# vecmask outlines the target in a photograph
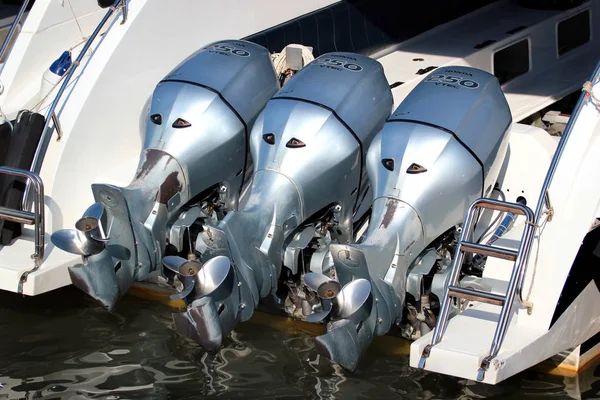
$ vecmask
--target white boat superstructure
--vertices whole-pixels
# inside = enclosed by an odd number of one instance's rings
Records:
[[[512,1],[498,1],[402,43],[375,56],[383,65],[390,83],[404,82],[399,88],[393,91],[396,105],[421,81],[425,71],[444,66],[469,66],[493,73],[501,79],[502,88],[508,100],[514,120],[518,122],[580,88],[582,82],[586,80],[593,69],[600,54],[596,41],[600,31],[595,19],[600,11],[600,5],[594,2],[585,2],[577,7],[566,10],[543,10],[525,9]],[[582,37],[573,38],[572,28]]]
[[[353,370],[374,335],[385,335],[394,323],[412,340],[411,366],[494,384],[558,353],[570,352],[580,365],[598,352],[600,276],[577,254],[597,244],[592,224],[600,215],[600,189],[592,184],[598,179],[598,79],[596,70],[572,116],[546,112],[553,104],[578,92],[600,59],[600,2],[588,1],[562,9],[534,9],[512,1],[499,0],[402,41],[379,47],[369,42],[368,17],[357,30],[350,3],[313,0],[281,7],[273,1],[223,2],[132,0],[102,10],[94,1],[37,0],[0,72],[5,91],[0,96],[0,108],[12,121],[23,108],[46,116],[31,167],[0,168],[1,173],[30,177],[32,187],[22,207],[0,207],[2,218],[35,224],[0,249],[0,289],[33,296],[73,283],[111,309],[132,283],[149,277],[179,292],[173,298],[186,301],[187,311],[173,315],[178,329],[208,349],[217,349],[236,323],[247,320],[260,299],[271,295],[289,315],[314,322],[328,321],[326,334],[316,338],[321,355]],[[311,63],[310,48],[295,45],[285,49],[289,68],[271,68],[272,40],[281,40],[293,28],[318,57]],[[65,74],[50,88],[43,84],[49,65]],[[349,32],[335,29],[341,8]],[[332,35],[333,50],[326,52],[322,35]],[[54,60],[65,50],[71,50],[72,61]],[[35,243],[39,260],[29,258]],[[334,22],[330,31],[318,22]],[[534,125],[518,122],[533,116]]]

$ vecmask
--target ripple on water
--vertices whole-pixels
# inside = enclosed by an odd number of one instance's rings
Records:
[[[116,349],[107,353],[107,354],[112,355],[125,355],[130,353],[131,352],[127,349]]]
[[[16,306],[7,306],[0,296],[0,380],[0,399],[40,398],[61,399],[176,399],[216,398],[361,399],[367,398],[404,399],[546,398],[558,399],[581,398],[600,398],[600,377],[594,377],[594,370],[577,378],[552,377],[528,370],[495,387],[446,376],[426,373],[409,367],[407,353],[408,343],[396,339],[383,340],[367,352],[357,371],[351,374],[317,355],[312,335],[291,329],[284,330],[253,320],[239,325],[220,351],[209,355],[197,345],[174,332],[171,320],[171,310],[164,306],[125,297],[112,315],[84,298],[74,306],[77,291],[59,292],[53,295],[68,297],[45,305],[17,302]]]

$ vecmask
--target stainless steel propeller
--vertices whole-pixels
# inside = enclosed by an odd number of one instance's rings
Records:
[[[304,275],[304,281],[307,287],[316,292],[318,296],[322,299],[322,311],[314,313],[306,317],[306,321],[311,322],[319,322],[331,314],[332,319],[357,319],[361,320],[366,317],[362,311],[371,295],[371,285],[369,281],[361,278],[354,280],[346,285],[342,288],[340,283],[321,274],[311,272]]]
[[[177,274],[184,286],[183,290],[181,292],[171,295],[171,299],[184,299],[195,289],[195,277],[201,269],[202,264],[196,261],[192,261],[178,256],[165,256],[162,261],[165,267]]]
[[[95,203],[84,212],[82,217],[75,223],[75,229],[65,229],[54,232],[51,237],[52,243],[57,247],[67,252],[80,255],[86,257],[92,255],[98,254],[104,250],[106,243],[109,239],[105,237],[104,231],[102,227],[101,220],[104,210],[103,205],[99,203]]]
[[[212,293],[226,280],[231,268],[231,263],[228,257],[224,256],[218,256],[211,259],[204,264],[194,260],[192,261],[186,259],[178,256],[167,256],[163,258],[163,264],[170,270],[176,273],[182,281],[184,288],[181,292],[171,296],[171,299],[184,299],[195,290],[194,298],[200,298],[208,295]]]

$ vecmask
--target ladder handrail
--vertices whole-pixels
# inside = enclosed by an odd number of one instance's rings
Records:
[[[552,208],[550,204],[549,193],[548,191],[561,158],[567,143],[571,135],[573,125],[583,106],[586,98],[586,94],[584,91],[581,95],[567,124],[556,149],[549,167],[543,184],[540,193],[536,207],[534,220],[536,224],[538,224],[546,205],[552,213]],[[596,76],[600,68],[600,62],[595,69],[591,76]]]
[[[22,284],[26,281],[29,274],[36,271],[41,265],[44,259],[45,241],[45,222],[44,185],[39,175],[30,171],[21,169],[4,166],[0,166],[0,174],[15,176],[24,178],[34,186],[35,195],[35,208],[34,213],[31,213],[35,231],[34,241],[35,253],[31,256],[34,261],[34,268],[24,273],[19,280],[18,292],[22,294]],[[15,213],[9,212],[13,210],[1,207],[0,214],[0,219],[13,220],[14,222]],[[29,218],[29,213],[20,213],[19,217]]]
[[[581,94],[579,99],[560,139],[550,164],[541,189],[533,218],[535,228],[540,222],[543,213],[546,208],[550,211],[550,217],[554,214],[550,201],[549,192],[549,188],[552,183],[555,173],[567,143],[571,135],[573,125],[582,108],[587,97],[585,92]],[[536,229],[531,229],[527,235],[522,238],[526,242],[524,258],[524,265],[518,278],[516,294],[523,305],[527,306],[529,311],[531,311],[531,304],[527,304],[527,300],[523,298],[522,290],[531,251],[533,244],[533,239],[536,233]],[[595,76],[600,69],[600,62],[595,69],[591,76]]]
[[[482,381],[491,361],[498,353],[506,335],[514,300],[516,296],[522,301],[522,296],[520,292],[524,275],[527,265],[534,229],[534,212],[524,204],[514,203],[486,198],[481,198],[476,200],[469,206],[455,252],[448,283],[445,289],[437,322],[433,330],[431,342],[423,350],[418,367],[423,369],[433,347],[441,341],[448,325],[451,302],[453,297],[468,298],[502,306],[497,323],[489,354],[483,360],[479,369],[477,380]],[[476,208],[484,208],[524,215],[526,221],[521,238],[519,248],[516,252],[499,247],[488,245],[480,245],[468,241],[474,229],[475,213]],[[510,257],[514,262],[506,293],[502,295],[462,288],[458,284],[465,254],[474,252],[500,258]]]
[[[0,60],[2,60],[6,52],[7,52],[13,48],[10,45],[11,41],[14,34],[17,29],[26,10],[32,0],[25,0],[13,22],[5,39],[0,50]]]
[[[464,255],[461,244],[467,241],[468,237],[472,231],[475,218],[475,214],[474,210],[481,207],[499,210],[503,208],[509,207],[515,210],[519,210],[521,215],[525,216],[526,220],[533,221],[534,215],[531,209],[525,205],[486,198],[480,198],[471,203],[467,212],[463,225],[461,235],[458,246],[456,250],[457,255],[453,262],[451,276],[449,282],[457,281],[459,276]],[[517,279],[516,293],[523,304],[522,296],[520,292],[529,254],[530,242],[534,236],[531,233],[534,229],[525,229],[522,239],[527,245],[521,246],[524,251],[518,255],[514,263],[516,265],[520,263],[523,265]],[[438,323],[434,330],[432,340],[432,345],[438,344],[441,340],[446,328],[448,320],[447,316],[449,311],[442,307],[441,313],[438,317]]]
[[[567,143],[568,143],[573,128],[574,122],[584,106],[584,100],[588,97],[584,91],[580,96],[572,114],[559,141],[549,167],[540,192],[534,215],[534,228],[538,227],[545,209],[549,210],[549,222],[554,214],[554,211],[550,202],[549,189]],[[531,312],[531,304],[527,305],[527,300],[523,298],[522,291],[530,255],[533,245],[534,239],[537,229],[531,229],[527,237],[523,238],[527,241],[527,246],[524,247],[525,251],[525,264],[518,279],[517,292],[520,302],[528,307],[528,311]],[[600,62],[596,67],[591,76],[596,76],[600,68]]]

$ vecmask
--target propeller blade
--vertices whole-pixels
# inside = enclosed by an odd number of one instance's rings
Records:
[[[184,258],[177,256],[165,256],[162,261],[165,267],[174,272],[184,277],[189,276],[195,276],[201,268],[201,264],[196,261],[190,261]]]
[[[90,234],[90,237],[94,240],[102,243],[106,243],[110,241],[113,238],[105,238],[99,237],[99,235],[94,232]]]
[[[104,238],[104,233],[99,218],[92,216],[84,216],[75,223],[75,227],[79,232],[80,239],[85,245],[90,254],[97,254],[104,250],[106,244],[109,240],[108,238]],[[98,207],[91,206],[86,212],[91,209],[94,212],[98,212]]]
[[[55,246],[64,251],[74,254],[85,256],[90,255],[84,244],[81,240],[78,231],[74,229],[63,229],[53,233],[51,236],[51,241]]]
[[[102,204],[98,202],[97,202],[88,207],[88,209],[83,213],[83,217],[85,217],[94,218],[99,220],[102,216],[104,212],[104,208]]]
[[[162,261],[164,266],[171,271],[178,275],[184,286],[182,291],[174,294],[169,297],[173,300],[184,299],[191,294],[195,287],[198,273],[203,265],[196,261],[190,261],[184,258],[177,256],[165,256]]]
[[[207,261],[202,267],[198,275],[199,288],[198,289],[198,297],[204,297],[214,292],[226,279],[231,268],[231,262],[229,258],[225,256],[217,256]]]
[[[332,309],[332,305],[331,301],[325,300],[323,301],[322,302],[322,306],[323,310],[322,311],[313,313],[307,316],[305,319],[306,322],[314,323],[322,321],[324,319],[331,313]]]
[[[360,279],[356,279],[344,286],[336,298],[338,308],[336,314],[336,318],[346,319],[354,315],[367,301],[371,293],[371,283],[367,280],[362,278]]]
[[[170,296],[170,299],[175,300],[185,299],[193,290],[195,286],[195,279],[192,277],[188,276],[184,276],[183,279],[184,287],[182,291],[178,293],[176,293]]]
[[[307,287],[316,292],[319,297],[323,299],[331,299],[337,296],[342,289],[340,283],[325,276],[321,274],[311,272],[304,275],[304,280]]]
[[[330,279],[325,276],[321,274],[311,272],[304,274],[304,281],[307,287],[316,292],[321,284],[328,282]]]

